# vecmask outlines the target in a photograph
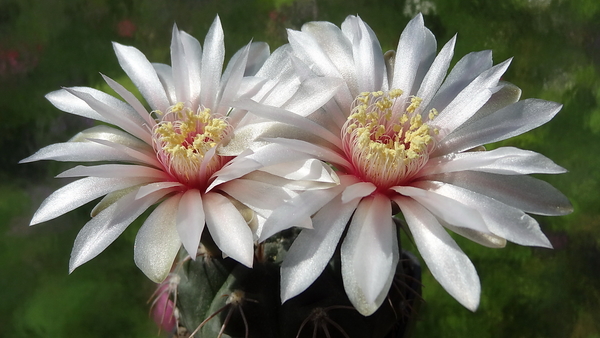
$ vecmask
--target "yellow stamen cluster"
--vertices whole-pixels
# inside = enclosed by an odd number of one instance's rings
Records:
[[[402,94],[401,90],[395,89],[388,92],[369,92],[361,93],[355,100],[353,109],[342,131],[345,151],[352,160],[354,166],[362,178],[371,182],[382,188],[387,188],[401,183],[419,170],[426,163],[434,141],[432,134],[436,132],[431,126],[424,122],[422,115],[417,111],[423,99],[416,97],[411,97],[406,108],[401,109],[401,102],[396,102]],[[428,120],[432,120],[437,114],[434,108],[427,116]]]
[[[153,130],[154,138],[154,147],[159,159],[170,173],[182,183],[195,186],[203,186],[206,180],[214,171],[219,169],[222,164],[219,155],[204,159],[207,153],[227,138],[231,131],[231,127],[225,119],[213,116],[209,108],[199,109],[196,113],[182,103],[178,103],[170,108]],[[164,115],[159,110],[156,115]]]

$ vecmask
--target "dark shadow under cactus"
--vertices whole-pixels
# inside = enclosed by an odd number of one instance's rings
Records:
[[[416,258],[408,252],[403,252],[387,299],[373,315],[365,318],[353,308],[345,293],[341,277],[339,253],[334,256],[330,264],[309,289],[284,304],[280,304],[279,275],[279,259],[287,248],[280,240],[273,251],[273,242],[265,251],[266,258],[257,262],[252,270],[229,260],[206,255],[185,262],[180,271],[181,281],[178,291],[178,308],[180,316],[180,324],[187,332],[184,338],[201,326],[193,336],[205,338],[220,337],[293,338],[315,337],[366,338],[395,338],[408,336],[414,323],[421,298],[421,268]]]

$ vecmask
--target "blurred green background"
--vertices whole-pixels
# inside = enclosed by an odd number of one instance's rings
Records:
[[[454,62],[470,51],[493,49],[495,63],[515,57],[504,79],[523,88],[523,98],[535,97],[564,103],[563,111],[551,122],[523,136],[503,143],[541,152],[569,170],[568,174],[543,177],[570,197],[576,212],[566,217],[537,217],[556,249],[552,250],[507,245],[503,250],[487,249],[459,238],[459,244],[472,259],[480,275],[483,290],[480,308],[473,314],[454,301],[425,270],[423,278],[425,303],[420,310],[414,337],[600,337],[600,185],[600,2],[596,0],[398,0],[333,0],[167,0],[0,0],[0,337],[157,337],[157,329],[149,318],[147,300],[154,287],[133,264],[133,240],[140,223],[134,223],[105,253],[68,275],[69,252],[77,232],[89,218],[89,205],[52,221],[29,228],[29,220],[43,199],[66,182],[52,177],[72,165],[50,162],[17,165],[19,161],[47,144],[64,141],[93,122],[57,111],[43,96],[63,86],[89,86],[105,89],[99,71],[123,83],[127,80],[117,63],[110,41],[136,46],[152,61],[169,63],[169,44],[173,22],[202,41],[217,12],[224,26],[228,56],[252,39],[270,43],[272,50],[286,42],[285,28],[297,29],[306,21],[327,20],[339,25],[348,14],[358,14],[376,31],[384,49],[394,49],[406,22],[420,11],[424,13],[426,25],[436,34],[440,46],[458,32]]]

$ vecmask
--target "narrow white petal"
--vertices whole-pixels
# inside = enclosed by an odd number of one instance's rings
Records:
[[[121,45],[117,43],[113,43],[113,47],[117,56],[119,63],[149,104],[152,110],[157,110],[166,111],[170,104],[164,89],[153,67],[144,55],[140,51],[133,47]]]
[[[178,102],[190,102],[189,81],[190,77],[188,73],[187,64],[187,55],[185,54],[183,45],[180,37],[180,33],[176,25],[174,25],[172,31],[172,37],[170,49],[172,70],[173,74],[173,79],[176,95]]]
[[[335,198],[320,210],[313,218],[313,229],[304,229],[293,242],[281,266],[281,301],[283,302],[299,294],[309,287],[320,275],[329,262],[336,248],[340,238],[348,222],[360,200],[356,199],[349,203],[343,203],[340,198]]]
[[[304,32],[312,36],[330,60],[335,60],[335,65],[350,89],[351,92],[359,92],[356,75],[356,68],[354,64],[351,39],[350,41],[337,26],[329,22],[320,21],[318,22],[309,22],[303,25],[301,29]],[[353,17],[349,17],[343,22],[347,21]],[[340,26],[344,29],[344,23]]]
[[[219,114],[226,115],[230,107],[231,102],[237,99],[245,71],[249,53],[250,51],[251,43],[250,43],[238,51],[230,61],[225,72],[224,72],[221,83],[222,88],[220,93],[221,97],[219,99],[221,107],[217,110]]]
[[[312,190],[303,192],[275,209],[271,215],[266,221],[260,237],[261,242],[280,231],[296,226],[309,218],[325,205],[342,192],[348,183],[343,182],[338,186],[322,190]]]
[[[197,189],[190,189],[184,193],[183,193],[178,207],[176,223],[177,225],[177,231],[184,247],[192,259],[196,257],[200,241],[201,235],[205,225],[205,217],[201,194]]]
[[[55,177],[57,178],[70,177],[80,177],[87,176],[112,178],[125,177],[144,177],[162,180],[166,180],[170,178],[166,173],[160,170],[149,167],[137,165],[113,164],[104,164],[106,165],[88,166],[78,166],[65,171]]]
[[[352,164],[344,158],[345,157],[330,149],[324,146],[319,146],[319,145],[301,140],[282,138],[265,138],[266,141],[273,143],[282,145],[292,150],[298,151],[315,157],[316,158],[323,161],[339,165],[344,168],[348,169],[352,168]]]
[[[298,195],[290,190],[276,185],[244,178],[239,179],[233,180],[219,186],[219,190],[223,191],[238,201],[264,216],[268,216],[275,209],[285,201]]]
[[[168,98],[170,105],[175,105],[177,102],[177,98],[175,90],[174,81],[172,71],[172,67],[168,65],[160,63],[152,63],[152,64],[163,87]]]
[[[95,199],[111,192],[151,181],[153,179],[145,178],[110,178],[88,177],[71,183],[57,190],[43,201],[40,207],[36,212],[33,217],[30,224],[33,225],[53,219],[79,207]]]
[[[104,122],[109,123],[108,119],[94,110],[89,105],[66,90],[64,88],[47,94],[45,97],[57,108],[65,112],[85,117]],[[104,101],[113,100],[119,100],[107,94],[92,88],[80,87],[72,87],[72,89],[90,94]]]
[[[66,143],[61,143],[50,145],[39,150],[34,154],[27,158],[20,161],[20,163],[24,163],[42,160],[77,161],[131,161],[138,162],[135,158],[127,154],[104,145],[89,141],[89,139],[100,139],[109,141],[123,145],[149,154],[153,152],[152,148],[147,144],[134,137],[127,133],[117,129],[102,125],[87,129],[77,134]]]
[[[450,134],[437,145],[436,154],[443,154],[466,150],[482,145],[507,139],[524,133],[530,130],[538,127],[550,121],[561,109],[562,105],[553,102],[536,99],[527,99],[508,106],[461,128]]]
[[[180,31],[179,34],[185,55],[187,69],[187,73],[189,78],[189,95],[192,107],[198,107],[200,98],[201,86],[201,72],[202,48],[198,40],[184,31]]]
[[[355,199],[365,197],[369,195],[374,192],[377,188],[373,183],[369,182],[358,182],[347,187],[343,192],[341,196],[342,202],[347,203]]]
[[[316,159],[299,159],[301,160],[286,162],[262,168],[260,170],[277,176],[291,180],[303,180],[326,183],[333,185],[339,184],[339,180],[336,174],[330,166]]]
[[[391,187],[391,189],[405,196],[411,197],[427,209],[438,218],[451,225],[458,227],[467,228],[482,233],[490,233],[482,217],[478,211],[449,197],[443,196],[430,191],[409,186]]]
[[[443,109],[468,85],[477,77],[482,73],[492,67],[492,53],[489,51],[473,52],[468,54],[459,60],[445,80],[429,104],[424,110],[426,112],[435,107],[439,112]]]
[[[150,154],[147,152],[143,152],[136,149],[131,148],[124,145],[105,140],[99,139],[91,139],[90,137],[89,141],[101,144],[123,153],[132,158],[137,162],[139,162],[156,167],[157,168],[162,168],[161,164],[156,157],[155,154]]]
[[[67,91],[84,101],[93,109],[106,118],[112,124],[121,128],[127,132],[137,137],[147,143],[152,144],[151,134],[149,130],[142,127],[145,122],[132,107],[119,100],[120,104],[116,105],[110,105],[100,101],[91,95],[84,92],[79,92],[75,90],[67,88]]]
[[[344,83],[339,78],[317,77],[303,81],[298,89],[294,94],[281,108],[282,108],[301,116],[307,116],[313,113],[327,103]]]
[[[210,232],[211,236],[223,254],[249,267],[252,267],[254,251],[253,244],[253,236],[250,228],[243,217],[233,204],[225,197],[220,194],[212,192],[204,195],[204,209],[206,217],[206,225]]]
[[[428,37],[429,33],[425,27],[422,15],[418,13],[407,25],[401,35],[396,52],[397,56],[395,59],[394,72],[392,83],[392,88],[400,89],[404,91],[404,96],[406,97],[417,93],[412,91],[421,64],[427,68],[430,66],[432,59],[435,55],[436,46],[435,45],[435,38],[432,42]],[[433,47],[430,43],[433,42]]]
[[[149,279],[157,283],[161,283],[168,275],[171,269],[173,263],[181,246],[181,242],[176,229],[176,217],[181,194],[171,197],[159,204],[153,212],[148,217],[138,232],[135,240],[134,253],[134,259],[136,264]]]
[[[446,43],[432,64],[422,82],[416,96],[423,100],[421,104],[424,108],[428,105],[440,87],[446,75],[454,53],[454,48],[456,40],[456,35],[451,40]]]
[[[275,121],[295,126],[311,134],[318,136],[340,148],[341,148],[341,143],[340,136],[317,123],[305,117],[300,116],[278,107],[268,106],[258,103],[249,99],[241,99],[235,103],[234,106],[249,110],[254,115]]]
[[[219,89],[225,52],[224,41],[224,35],[219,17],[216,16],[205,38],[202,58],[201,75],[201,83],[200,104],[209,108],[216,108],[216,101]]]
[[[488,151],[469,152],[461,153],[455,153],[435,158],[430,159],[420,173],[420,175],[428,175],[449,172],[463,171],[467,170],[480,171],[508,175],[541,173],[546,174],[556,174],[566,172],[566,169],[562,168],[546,157],[536,152],[524,150],[512,147],[503,147]]]
[[[440,135],[448,134],[460,126],[481,108],[489,99],[497,88],[496,87],[500,78],[509,66],[511,58],[483,72],[461,91],[444,109],[439,111],[439,115],[430,123],[440,129]]]
[[[445,290],[464,306],[474,312],[479,304],[481,288],[479,278],[474,266],[469,259],[462,251],[433,215],[417,202],[410,198],[398,197],[394,199],[401,209],[417,247],[432,274]]]
[[[176,182],[157,182],[153,183],[150,183],[145,185],[139,189],[137,194],[135,199],[139,199],[144,198],[144,197],[157,191],[170,188],[183,187],[182,183]]]
[[[352,39],[353,57],[356,69],[358,85],[359,91],[366,91],[370,92],[379,90],[382,86],[385,69],[382,51],[378,39],[370,27],[358,17],[350,16],[344,22],[344,28],[351,26],[353,33]]]
[[[92,259],[103,251],[138,217],[148,208],[170,191],[166,190],[160,191],[147,196],[142,199],[134,199],[138,190],[134,190],[120,198],[120,199],[100,212],[94,217],[82,228],[78,234],[73,247],[69,264],[69,273],[73,272],[73,270]],[[119,220],[113,219],[120,214]]]
[[[348,231],[341,247],[342,275],[345,290],[350,300],[356,309],[365,316],[370,315],[376,311],[385,299],[394,277],[399,256],[396,229],[391,217],[392,216],[391,201],[384,195],[378,194],[372,197],[365,198],[360,202],[350,223]]]
[[[420,188],[430,190],[438,194],[454,199],[475,209],[480,213],[484,220],[488,229],[494,234],[515,243],[523,245],[545,247],[551,248],[550,242],[542,232],[537,221],[519,209],[509,206],[494,199],[478,193],[462,188],[448,184],[426,181],[422,181],[414,184]]]
[[[150,131],[156,125],[156,121],[152,118],[143,105],[133,94],[118,83],[105,75],[101,74],[104,79],[109,86],[118,94],[132,107],[133,107],[138,114],[145,123],[145,127]]]
[[[529,213],[551,216],[565,215],[573,212],[573,207],[567,198],[559,191],[547,182],[529,176],[521,175],[500,175],[481,172],[467,171],[469,172],[456,172],[429,176],[427,179],[448,183],[492,198],[510,206],[517,208]]]

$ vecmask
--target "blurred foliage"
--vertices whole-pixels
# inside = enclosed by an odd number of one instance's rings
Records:
[[[83,208],[31,229],[27,224],[42,200],[65,181],[51,178],[69,165],[58,163],[16,164],[19,160],[50,143],[63,142],[92,122],[60,112],[43,99],[44,95],[63,86],[92,86],[105,89],[98,71],[120,81],[124,79],[109,41],[137,46],[152,62],[169,62],[169,44],[173,22],[202,41],[217,12],[225,29],[227,57],[251,40],[268,42],[273,50],[286,41],[285,28],[299,29],[303,21],[327,20],[339,25],[348,14],[359,14],[376,32],[384,49],[394,49],[404,25],[420,10],[425,14],[425,24],[433,31],[441,45],[458,33],[454,62],[472,50],[493,49],[495,62],[515,57],[504,79],[523,88],[523,98],[536,97],[563,103],[565,108],[551,122],[527,134],[501,143],[541,152],[569,170],[568,174],[543,177],[570,197],[576,212],[566,217],[537,217],[556,249],[550,250],[509,245],[503,249],[488,249],[458,238],[459,244],[472,259],[482,280],[482,304],[475,314],[463,308],[443,290],[424,268],[423,304],[414,337],[600,337],[600,219],[598,206],[600,202],[600,91],[600,3],[596,0],[469,0],[465,1],[447,0],[322,0],[181,0],[159,1],[127,0],[0,0],[0,108],[3,118],[0,127],[0,259],[0,337],[154,337],[158,331],[148,317],[146,302],[154,287],[133,264],[133,239],[140,223],[135,223],[109,249],[68,276],[67,272],[69,253],[77,232],[89,218],[89,209]],[[404,247],[412,246],[405,236]]]

